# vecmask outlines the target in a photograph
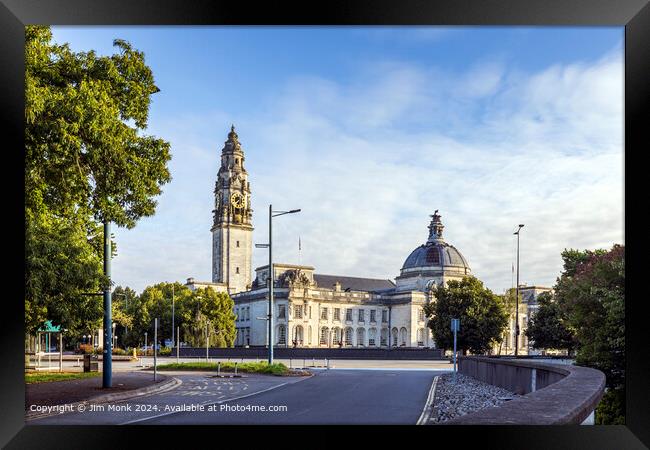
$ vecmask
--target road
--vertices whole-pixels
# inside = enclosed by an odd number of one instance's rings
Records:
[[[415,424],[422,412],[435,373],[431,371],[351,370],[321,371],[311,378],[257,395],[245,399],[229,402],[220,406],[220,411],[197,414],[188,412],[165,416],[142,422],[148,424],[311,424]],[[286,407],[286,411],[264,412],[254,410],[262,406],[266,407],[277,406]],[[228,407],[231,411],[221,411],[222,407]],[[238,405],[243,411],[233,411]]]
[[[313,377],[280,377],[253,375],[236,379],[222,379],[210,377],[208,373],[188,373],[173,375],[183,381],[182,385],[172,391],[115,404],[123,411],[90,411],[67,413],[29,422],[29,424],[217,424],[415,424],[423,409],[434,376],[444,372],[439,370],[410,370],[389,369],[383,370],[333,369],[329,370],[314,370]],[[190,411],[174,412],[173,408],[202,408],[202,411]],[[261,407],[278,409],[275,411],[261,411]]]

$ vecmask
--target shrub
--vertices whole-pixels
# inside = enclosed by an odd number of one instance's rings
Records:
[[[83,344],[79,345],[79,350],[78,348],[77,353],[84,354],[92,354],[94,349],[92,345],[90,344]]]

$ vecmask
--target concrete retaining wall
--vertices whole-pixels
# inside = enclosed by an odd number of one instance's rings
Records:
[[[378,359],[409,360],[447,360],[439,349],[373,349],[337,348],[274,348],[274,358],[316,358],[369,360]],[[209,348],[209,356],[216,358],[252,358],[267,359],[268,349],[261,347],[237,348]],[[207,349],[201,348],[180,347],[180,357],[205,357]],[[172,356],[176,355],[175,348],[172,352]]]
[[[459,372],[485,382],[523,395],[494,408],[488,408],[445,422],[450,425],[459,424],[513,424],[540,425],[563,424],[580,424],[590,417],[601,399],[605,389],[605,375],[596,369],[569,365],[557,365],[539,362],[481,357],[460,357],[459,362]]]

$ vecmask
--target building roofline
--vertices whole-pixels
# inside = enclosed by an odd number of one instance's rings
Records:
[[[306,269],[315,270],[316,269],[312,266],[300,265],[291,264],[279,263],[275,263],[275,262],[272,264],[276,267],[281,267],[298,268],[302,268]],[[267,265],[260,266],[255,269],[255,271],[266,268],[268,268],[269,264],[265,264]]]

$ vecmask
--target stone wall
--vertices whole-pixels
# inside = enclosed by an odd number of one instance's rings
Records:
[[[352,359],[372,360],[376,359],[399,360],[447,360],[439,349],[365,349],[345,348],[341,349],[335,348],[279,348],[273,349],[275,358],[309,358]],[[250,348],[209,348],[209,356],[213,358],[252,358],[267,359],[268,349],[264,347],[252,347]],[[205,348],[180,347],[180,357],[205,357]],[[175,356],[175,349],[171,354]]]
[[[445,422],[445,424],[505,424],[540,425],[565,424],[581,424],[591,417],[604,392],[605,384],[605,375],[598,370],[572,365],[555,365],[542,362],[472,356],[459,358],[459,372],[477,379],[524,395],[507,402],[498,407],[485,409]]]

